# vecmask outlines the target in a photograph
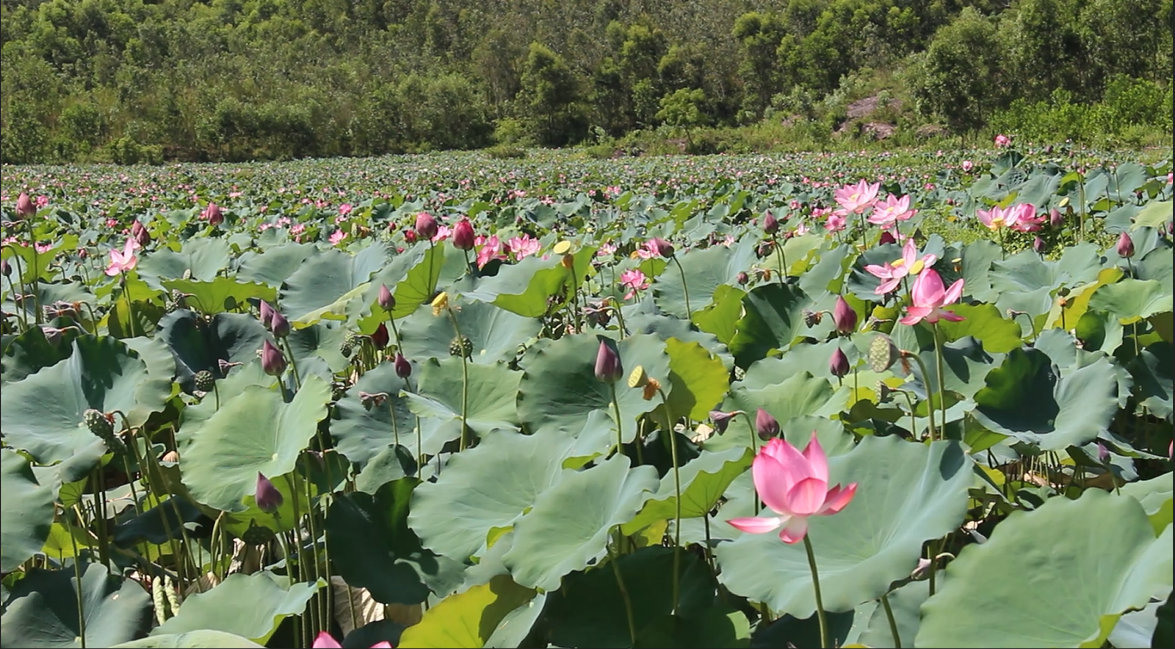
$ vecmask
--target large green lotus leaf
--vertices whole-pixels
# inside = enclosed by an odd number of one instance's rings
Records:
[[[159,323],[159,338],[170,347],[176,362],[176,381],[187,391],[194,391],[194,375],[200,371],[210,371],[217,379],[223,376],[219,367],[219,361],[236,362],[247,362],[254,359],[268,335],[263,325],[254,317],[248,314],[218,313],[209,322],[191,310],[178,310],[165,316]]]
[[[526,318],[483,302],[470,301],[462,305],[456,316],[462,335],[470,339],[473,347],[471,362],[481,364],[511,361],[516,357],[520,346],[539,333],[541,322],[533,318]],[[435,317],[430,308],[421,308],[405,319],[399,327],[402,344],[402,351],[406,357],[422,361],[429,358],[448,358],[450,345],[457,336],[450,317]]]
[[[1016,512],[1000,523],[985,544],[968,546],[946,568],[946,585],[922,606],[923,620],[915,641],[917,646],[988,647],[1063,647],[1100,646],[1118,614],[1144,606],[1153,595],[1165,596],[1171,587],[1172,528],[1156,539],[1145,514],[1136,499],[1117,496],[1094,489],[1085,492],[1080,499],[1053,498],[1032,512]],[[1031,590],[1024,589],[1026,576],[1030,576]]]
[[[641,466],[630,469],[631,464],[627,456],[616,456],[589,469],[564,476],[560,481],[539,495],[532,510],[515,524],[513,547],[502,559],[518,583],[549,591],[558,588],[563,577],[572,571],[581,570],[604,555],[610,530],[631,520],[660,484],[657,472],[653,467]]]
[[[7,573],[14,571],[26,560],[41,551],[48,537],[55,513],[54,501],[55,495],[53,485],[39,485],[26,457],[9,449],[0,449],[0,571]]]
[[[977,300],[984,301],[992,301],[998,296],[997,292],[993,291],[989,274],[992,264],[1001,258],[1003,250],[996,242],[982,239],[968,244],[963,247],[960,255],[961,263],[961,277],[965,280],[963,293]]]
[[[136,269],[140,276],[155,290],[164,290],[162,280],[183,277],[190,271],[190,278],[201,281],[211,281],[230,266],[231,254],[230,244],[223,239],[206,237],[187,239],[178,252],[165,248],[141,255]]]
[[[1157,280],[1138,280],[1126,278],[1116,283],[1102,286],[1090,298],[1089,309],[1095,311],[1105,311],[1118,317],[1123,324],[1129,324],[1155,315],[1172,311],[1173,299],[1170,285],[1165,286]]]
[[[945,386],[947,390],[958,393],[969,400],[985,385],[984,380],[987,374],[995,364],[1002,360],[1003,355],[991,356],[980,343],[970,336],[944,344],[942,348]],[[928,376],[923,378],[921,368],[916,362],[910,365],[914,381],[912,386],[919,397],[925,399],[930,392],[937,395],[939,388],[936,355],[933,350],[924,350],[919,356],[927,368]],[[929,379],[929,393],[926,387]]]
[[[836,389],[825,379],[814,377],[804,370],[782,379],[768,379],[765,372],[751,378],[750,371],[746,380],[736,383],[720,409],[726,412],[743,411],[753,420],[759,408],[763,408],[783,425],[791,421],[814,416],[826,417],[839,411],[845,404],[849,392],[848,388]],[[750,432],[745,418],[740,416],[730,421],[721,438],[727,444],[707,443],[709,448],[721,448],[729,445],[750,446]],[[799,442],[805,445],[812,429],[807,429]],[[821,439],[827,451],[829,440]],[[836,437],[844,437],[842,429]]]
[[[1144,227],[1157,228],[1171,221],[1173,212],[1173,204],[1171,200],[1165,201],[1152,201],[1146,204],[1138,213],[1131,229],[1136,230]]]
[[[736,282],[738,273],[748,271],[756,260],[755,253],[756,242],[750,238],[745,238],[736,247],[714,246],[703,249],[691,249],[677,254],[677,258],[685,272],[685,282],[684,287],[681,273],[673,262],[652,284],[655,303],[663,311],[678,318],[687,320],[685,293],[689,295],[690,309],[695,312],[710,304],[716,290],[721,285],[732,285]]]
[[[666,647],[676,647],[696,649],[739,649],[750,645],[751,630],[749,621],[744,613],[727,605],[712,607],[690,616],[666,615],[658,617],[639,634],[635,645],[636,649],[652,649]]]
[[[363,293],[372,275],[384,267],[388,260],[388,249],[382,244],[374,244],[353,255],[333,249],[310,256],[303,263],[286,281],[281,292],[281,307],[294,327],[302,327],[324,319],[343,319],[347,303],[353,298]]]
[[[1108,369],[1103,365],[1114,377],[1117,385],[1119,408],[1126,408],[1134,382],[1129,371],[1114,359],[1101,352],[1083,349],[1071,333],[1058,328],[1042,331],[1033,344],[1033,347],[1047,354],[1062,377],[1070,374],[1075,370],[1098,362],[1104,359],[1110,362]]]
[[[218,380],[216,391],[222,395],[222,400],[226,400],[252,386],[268,389],[275,388],[278,379],[264,372],[259,358],[255,357],[241,367],[232,369],[226,378]],[[198,435],[200,430],[219,409],[220,404],[215,393],[206,396],[198,403],[185,406],[180,413],[180,426],[175,435],[178,451],[182,454],[186,445]]]
[[[985,379],[985,386],[973,396],[977,406],[973,413],[978,422],[993,432],[1011,436],[1028,443],[1038,445],[1043,451],[1062,450],[1071,445],[1082,445],[1096,438],[1110,423],[1118,409],[1118,385],[1112,362],[1104,357],[1089,365],[1058,375],[1052,366],[1051,359],[1042,351],[1030,348],[1012,350],[998,367],[991,370]]]
[[[237,635],[216,630],[204,629],[185,633],[149,636],[141,639],[115,645],[111,649],[239,649],[260,648],[264,646]]]
[[[363,375],[336,405],[334,418],[331,423],[331,434],[336,442],[336,449],[354,463],[363,466],[389,446],[397,444],[408,449],[413,457],[418,457],[422,451],[417,448],[416,427],[419,420],[408,407],[408,400],[399,395],[411,385],[397,376],[392,362],[383,362]],[[419,419],[424,454],[436,455],[447,440],[437,434],[439,421],[431,418]],[[371,394],[388,394],[387,400],[368,409],[359,396],[361,392]],[[395,425],[391,418],[395,412]]]
[[[341,372],[349,366],[349,359],[340,353],[340,346],[346,337],[347,331],[340,323],[332,321],[323,321],[307,327],[291,331],[286,341],[301,371],[303,367],[314,358],[321,359],[332,372]]]
[[[7,647],[38,648],[71,648],[83,646],[80,620],[78,614],[78,594],[80,590],[85,622],[85,647],[109,647],[132,639],[146,631],[150,618],[150,597],[139,583],[110,574],[105,568],[97,564],[89,564],[85,568],[80,585],[73,569],[50,571],[34,567],[4,595],[3,615],[0,619],[0,645]]]
[[[496,276],[483,280],[475,289],[464,293],[468,298],[492,304],[524,317],[539,317],[545,315],[551,307],[547,300],[553,296],[559,296],[559,302],[569,298],[571,290],[576,287],[589,270],[595,253],[596,247],[586,247],[573,254],[573,273],[563,266],[561,257],[553,255],[549,260],[531,256],[515,264],[503,265]]]
[[[182,456],[181,465],[184,483],[198,502],[223,511],[235,512],[244,510],[243,498],[255,493],[258,472],[270,478],[292,472],[298,456],[316,432],[318,422],[327,415],[327,405],[331,399],[331,387],[317,376],[309,376],[289,403],[284,402],[279,391],[250,385],[239,393],[221,402],[220,409],[205,422]]]
[[[389,313],[377,304],[381,286],[387,286],[396,299],[396,304],[390,315],[396,319],[407,318],[433,299],[438,283],[444,276],[448,266],[459,260],[464,271],[464,262],[456,255],[445,256],[445,246],[431,246],[422,242],[407,251],[392,258],[391,263],[377,273],[363,292],[363,299],[354,301],[348,310],[353,317],[357,317],[360,331],[369,334],[388,319]]]
[[[441,555],[463,561],[482,552],[488,546],[490,534],[509,528],[533,506],[537,497],[562,477],[562,462],[575,441],[568,435],[555,431],[530,436],[499,430],[474,448],[455,455],[447,462],[441,475],[436,481],[421,485],[414,494],[409,522],[425,546]]]
[[[1121,494],[1133,497],[1139,501],[1151,521],[1157,535],[1172,522],[1172,499],[1173,495],[1172,476],[1171,471],[1160,476],[1147,480],[1128,483],[1122,486],[1120,490]]]
[[[234,573],[211,590],[193,595],[185,599],[177,615],[153,630],[152,636],[173,635],[208,630],[234,634],[262,644],[266,643],[283,620],[289,616],[301,614],[320,585],[311,583],[297,583],[289,585],[286,579],[268,572],[261,572],[252,574]]]
[[[605,565],[567,576],[564,587],[551,596],[547,613],[551,642],[557,646],[574,647],[622,648],[632,646],[623,597],[613,568]],[[659,618],[673,612],[672,587],[674,564],[674,549],[656,546],[643,548],[616,559],[631,603],[638,636]],[[681,558],[678,615],[691,617],[715,606],[716,583],[707,566],[695,554],[683,552]]]
[[[742,316],[742,301],[747,293],[732,286],[722,285],[714,292],[712,304],[694,312],[693,320],[700,330],[713,335],[724,344],[729,345],[737,333],[737,324]]]
[[[187,298],[189,305],[207,314],[212,314],[235,309],[237,305],[245,304],[250,298],[266,300],[272,303],[276,300],[277,291],[271,286],[259,283],[248,283],[227,277],[217,277],[210,281],[204,281],[177,279],[163,280],[160,284],[169,291],[176,290],[191,296]]]
[[[562,430],[578,434],[593,411],[603,411],[614,419],[610,386],[597,380],[594,374],[594,366],[599,347],[599,338],[588,333],[562,337],[528,353],[517,395],[518,417],[532,431]],[[642,334],[627,337],[617,344],[625,376],[639,365],[645,369],[647,375],[660,381],[664,390],[669,391],[669,357],[661,340],[651,335]],[[660,406],[660,397],[645,401],[639,389],[629,389],[623,378],[614,385],[620,408],[625,443],[630,442],[637,434],[632,420]]]
[[[975,479],[970,461],[956,442],[935,442],[928,446],[911,444],[893,436],[864,438],[854,451],[829,459],[831,483],[858,483],[855,498],[840,514],[811,518],[809,532],[815,551],[825,609],[832,612],[846,611],[888,592],[891,582],[906,578],[918,563],[924,541],[945,535],[963,522],[967,507],[969,488]],[[811,616],[815,608],[808,561],[802,544],[787,545],[775,534],[743,534],[733,542],[720,544],[716,550],[722,581],[731,592],[800,618]],[[722,508],[720,518],[729,518]]]
[[[625,326],[630,334],[652,334],[666,342],[675,338],[681,343],[696,343],[718,358],[727,372],[734,367],[733,358],[725,345],[715,335],[694,329],[688,321],[658,313],[630,310],[625,313]],[[734,300],[736,304],[736,313],[730,322],[733,335],[733,324],[738,319],[737,310],[742,308],[738,304],[743,293],[739,292],[739,297]],[[649,303],[642,302],[641,307]],[[720,287],[719,292],[724,292]]]
[[[6,243],[3,248],[2,256],[5,261],[19,256],[21,262],[12,261],[13,270],[19,270],[19,279],[26,284],[32,284],[34,278],[38,278],[42,281],[52,281],[57,274],[57,270],[53,268],[62,256],[76,249],[79,239],[77,235],[67,233],[62,240],[53,245],[49,250],[41,251],[34,246],[30,246],[25,243]]]
[[[482,436],[496,429],[517,429],[518,419],[515,403],[522,374],[499,364],[489,365],[469,363],[468,368],[468,394],[464,420],[469,429]],[[463,406],[463,364],[461,358],[449,357],[443,360],[429,359],[420,365],[420,373],[416,392],[405,392],[409,409],[421,417],[439,420],[437,432],[445,440],[457,439],[460,435]]]
[[[843,279],[847,264],[846,260],[852,250],[848,245],[835,243],[830,240],[828,244],[830,248],[820,247],[818,260],[810,267],[800,273],[798,285],[806,294],[816,297],[838,294],[843,286]],[[774,261],[774,253],[768,258]]]
[[[754,452],[747,447],[737,447],[719,451],[706,451],[680,468],[681,494],[681,518],[698,518],[708,514],[717,504],[735,478],[750,467]],[[647,501],[639,514],[620,529],[626,534],[631,536],[650,524],[660,521],[672,520],[676,517],[677,501],[675,482],[672,470],[662,478],[658,492]]]
[[[249,251],[241,255],[237,275],[238,280],[246,282],[258,282],[277,288],[298,269],[317,249],[314,245],[289,242],[268,248],[260,253]]]
[[[420,622],[407,628],[401,636],[398,645],[399,649],[474,649],[485,647],[497,628],[509,614],[535,597],[535,590],[517,585],[508,575],[495,576],[489,583],[475,586],[462,593],[448,597],[427,611]]]
[[[444,557],[440,557],[423,548],[416,534],[408,525],[409,507],[414,488],[420,483],[416,478],[407,477],[382,485],[374,495],[360,492],[348,493],[334,500],[327,514],[326,532],[336,572],[353,588],[366,588],[376,601],[387,604],[413,605],[426,601],[432,591],[443,597],[462,582],[462,567],[460,563]]]
[[[888,598],[901,646],[911,647],[921,622],[920,607],[930,597],[929,580],[912,581],[889,593]],[[889,648],[900,646],[895,643],[892,630],[883,606],[878,605],[873,611],[865,628],[859,638],[859,644],[873,648]],[[945,575],[940,572],[937,576],[936,583],[939,589],[945,581]]]
[[[1172,416],[1173,387],[1173,375],[1175,375],[1175,351],[1169,342],[1161,341],[1147,346],[1130,364],[1130,370],[1134,379],[1135,395],[1141,405],[1145,407],[1156,416],[1170,420]]]
[[[769,283],[755,287],[742,299],[743,315],[736,325],[737,331],[729,345],[738,365],[745,368],[755,361],[766,357],[773,350],[786,350],[804,328],[802,311],[811,305],[811,299],[798,287],[788,284]]]
[[[0,382],[6,384],[23,379],[43,368],[51,366],[68,357],[73,349],[72,342],[79,334],[75,328],[64,329],[59,338],[52,342],[47,339],[43,327],[31,327],[26,331],[10,341],[5,340],[3,355],[0,358]]]
[[[1034,251],[1026,250],[1003,261],[995,261],[989,274],[994,289],[1000,292],[1031,293],[1040,289],[1054,290],[1063,285],[1072,286],[1094,281],[1101,269],[1100,255],[1096,245],[1083,243],[1076,246],[1067,247],[1058,261],[1044,261]]]
[[[673,388],[669,402],[674,417],[684,416],[696,420],[705,420],[710,410],[722,401],[729,388],[729,373],[721,361],[696,342],[687,343],[671,337],[666,343],[666,350],[670,358],[670,380]]]
[[[1175,646],[1173,639],[1175,632],[1173,621],[1175,617],[1175,612],[1172,601],[1175,593],[1168,595],[1167,599],[1159,608],[1157,612],[1157,622],[1152,637],[1150,647],[1157,649],[1169,646]]]
[[[962,322],[939,321],[938,326],[947,339],[953,341],[968,336],[975,338],[983,344],[983,349],[990,353],[1005,353],[1021,346],[1021,326],[1014,321],[1004,318],[996,306],[989,304],[972,305],[956,304],[947,309],[964,318]]]
[[[6,444],[18,449],[27,450],[39,464],[68,461],[98,440],[82,423],[83,413],[90,408],[109,413],[117,410],[125,413],[130,426],[141,426],[152,413],[162,410],[170,393],[171,375],[153,376],[145,360],[124,343],[109,337],[82,336],[74,341],[73,352],[69,357],[22,380],[6,385],[0,398],[0,424],[3,428]]]
[[[522,646],[524,640],[528,637],[545,610],[548,593],[537,593],[534,598],[507,614],[498,625],[494,632],[486,642],[485,647],[492,649],[511,649]]]

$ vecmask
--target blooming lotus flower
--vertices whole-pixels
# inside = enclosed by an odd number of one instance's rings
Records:
[[[974,166],[972,160],[964,160],[961,166],[964,172],[970,173]]]
[[[1007,136],[1003,134],[998,134],[994,139],[994,143],[997,147],[1001,147],[1001,148],[1009,146],[1012,140]]]
[[[859,214],[874,205],[881,183],[868,184],[864,179],[855,185],[847,185],[835,191],[834,198],[846,213]]]
[[[634,297],[639,290],[643,290],[649,288],[649,281],[642,271],[635,269],[631,269],[621,273],[620,278],[621,285],[629,288],[630,290],[625,296],[626,300]]]
[[[115,276],[131,270],[135,268],[138,260],[135,252],[139,247],[138,243],[133,237],[127,239],[123,250],[112,249],[110,252],[111,261],[105,271],[108,276]]]
[[[842,231],[846,228],[847,222],[845,213],[839,210],[828,214],[824,227],[829,232],[833,233]]]
[[[793,544],[802,541],[807,534],[809,517],[831,515],[843,510],[854,497],[857,485],[853,483],[844,488],[838,485],[828,489],[829,474],[826,456],[813,432],[811,440],[802,453],[783,439],[773,438],[759,452],[752,463],[752,477],[760,500],[778,516],[736,518],[726,521],[735,528],[747,533],[757,534],[770,532],[782,527],[779,536],[786,543]]]
[[[538,239],[533,238],[526,234],[519,237],[513,237],[507,241],[507,248],[512,255],[514,255],[515,259],[520,260],[528,256],[537,254],[541,248],[541,244]],[[605,249],[601,246],[600,253]]]
[[[452,229],[445,225],[441,225],[437,227],[436,233],[430,240],[431,242],[436,243],[444,240],[451,236],[452,232]]]
[[[911,291],[912,306],[907,307],[907,316],[900,319],[901,324],[914,325],[923,320],[936,324],[940,319],[955,322],[965,319],[949,311],[945,311],[941,307],[958,302],[964,283],[963,279],[958,280],[945,290],[942,280],[938,273],[932,269],[926,269],[916,279]]]
[[[435,218],[426,212],[422,212],[417,215],[415,223],[415,233],[421,238],[430,240],[438,233],[438,224]]]
[[[476,259],[476,263],[479,269],[484,267],[490,261],[494,259],[506,259],[501,253],[502,247],[501,243],[497,235],[492,235],[482,243],[482,247],[479,250]],[[456,237],[454,237],[454,243],[456,243]]]
[[[641,259],[649,259],[658,257],[667,258],[673,256],[673,245],[663,239],[654,237],[643,243],[641,247],[636,250],[634,254]]]
[[[892,227],[896,222],[908,220],[918,212],[910,209],[910,196],[906,195],[900,198],[890,195],[885,201],[876,203],[872,214],[867,219],[870,223],[887,228]]]
[[[329,237],[329,241],[332,245],[336,245],[342,241],[348,236],[346,232],[342,229],[338,229],[333,232]]]
[[[312,649],[341,649],[341,645],[326,631],[321,631],[312,644]],[[371,649],[392,649],[391,645],[386,641],[381,641],[371,646]]]
[[[917,248],[912,239],[906,241],[903,250],[902,257],[897,260],[881,265],[865,265],[864,270],[883,280],[874,292],[878,295],[884,295],[897,289],[904,277],[917,275],[934,264],[937,260],[937,256],[933,254],[926,254],[919,259]]]
[[[987,211],[979,210],[975,213],[977,217],[987,228],[994,230],[1006,228],[1024,232],[1031,232],[1040,230],[1043,217],[1038,218],[1035,214],[1035,206],[1026,203],[1010,207],[1006,209],[996,206]]]
[[[452,243],[457,248],[466,251],[471,250],[475,244],[475,234],[471,222],[467,219],[461,219],[454,227],[452,231]]]

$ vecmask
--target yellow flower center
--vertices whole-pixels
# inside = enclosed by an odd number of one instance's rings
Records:
[[[910,275],[915,275],[919,273],[924,267],[924,263],[922,259],[918,259],[911,265],[908,271]]]
[[[895,268],[899,268],[903,266],[904,266],[905,262],[904,258],[899,258],[891,263],[891,266]]]

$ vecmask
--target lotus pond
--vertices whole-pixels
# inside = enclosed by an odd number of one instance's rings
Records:
[[[1023,147],[1006,140],[991,148],[959,152],[586,160],[555,152],[507,162],[472,154],[251,165],[5,168],[0,197],[3,222],[0,565],[0,645],[18,647],[1172,647],[1172,165],[1083,150]]]

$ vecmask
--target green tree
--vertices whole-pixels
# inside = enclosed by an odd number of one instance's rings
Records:
[[[544,45],[534,42],[530,44],[522,78],[521,94],[526,100],[540,143],[551,145],[561,145],[572,141],[576,134],[576,116],[572,112],[578,97],[578,83],[563,58]]]
[[[915,75],[915,96],[922,111],[943,118],[954,130],[961,132],[982,126],[991,112],[1003,105],[1001,94],[1001,72],[1004,60],[996,27],[990,20],[972,8],[967,6],[953,22],[937,31]]]

